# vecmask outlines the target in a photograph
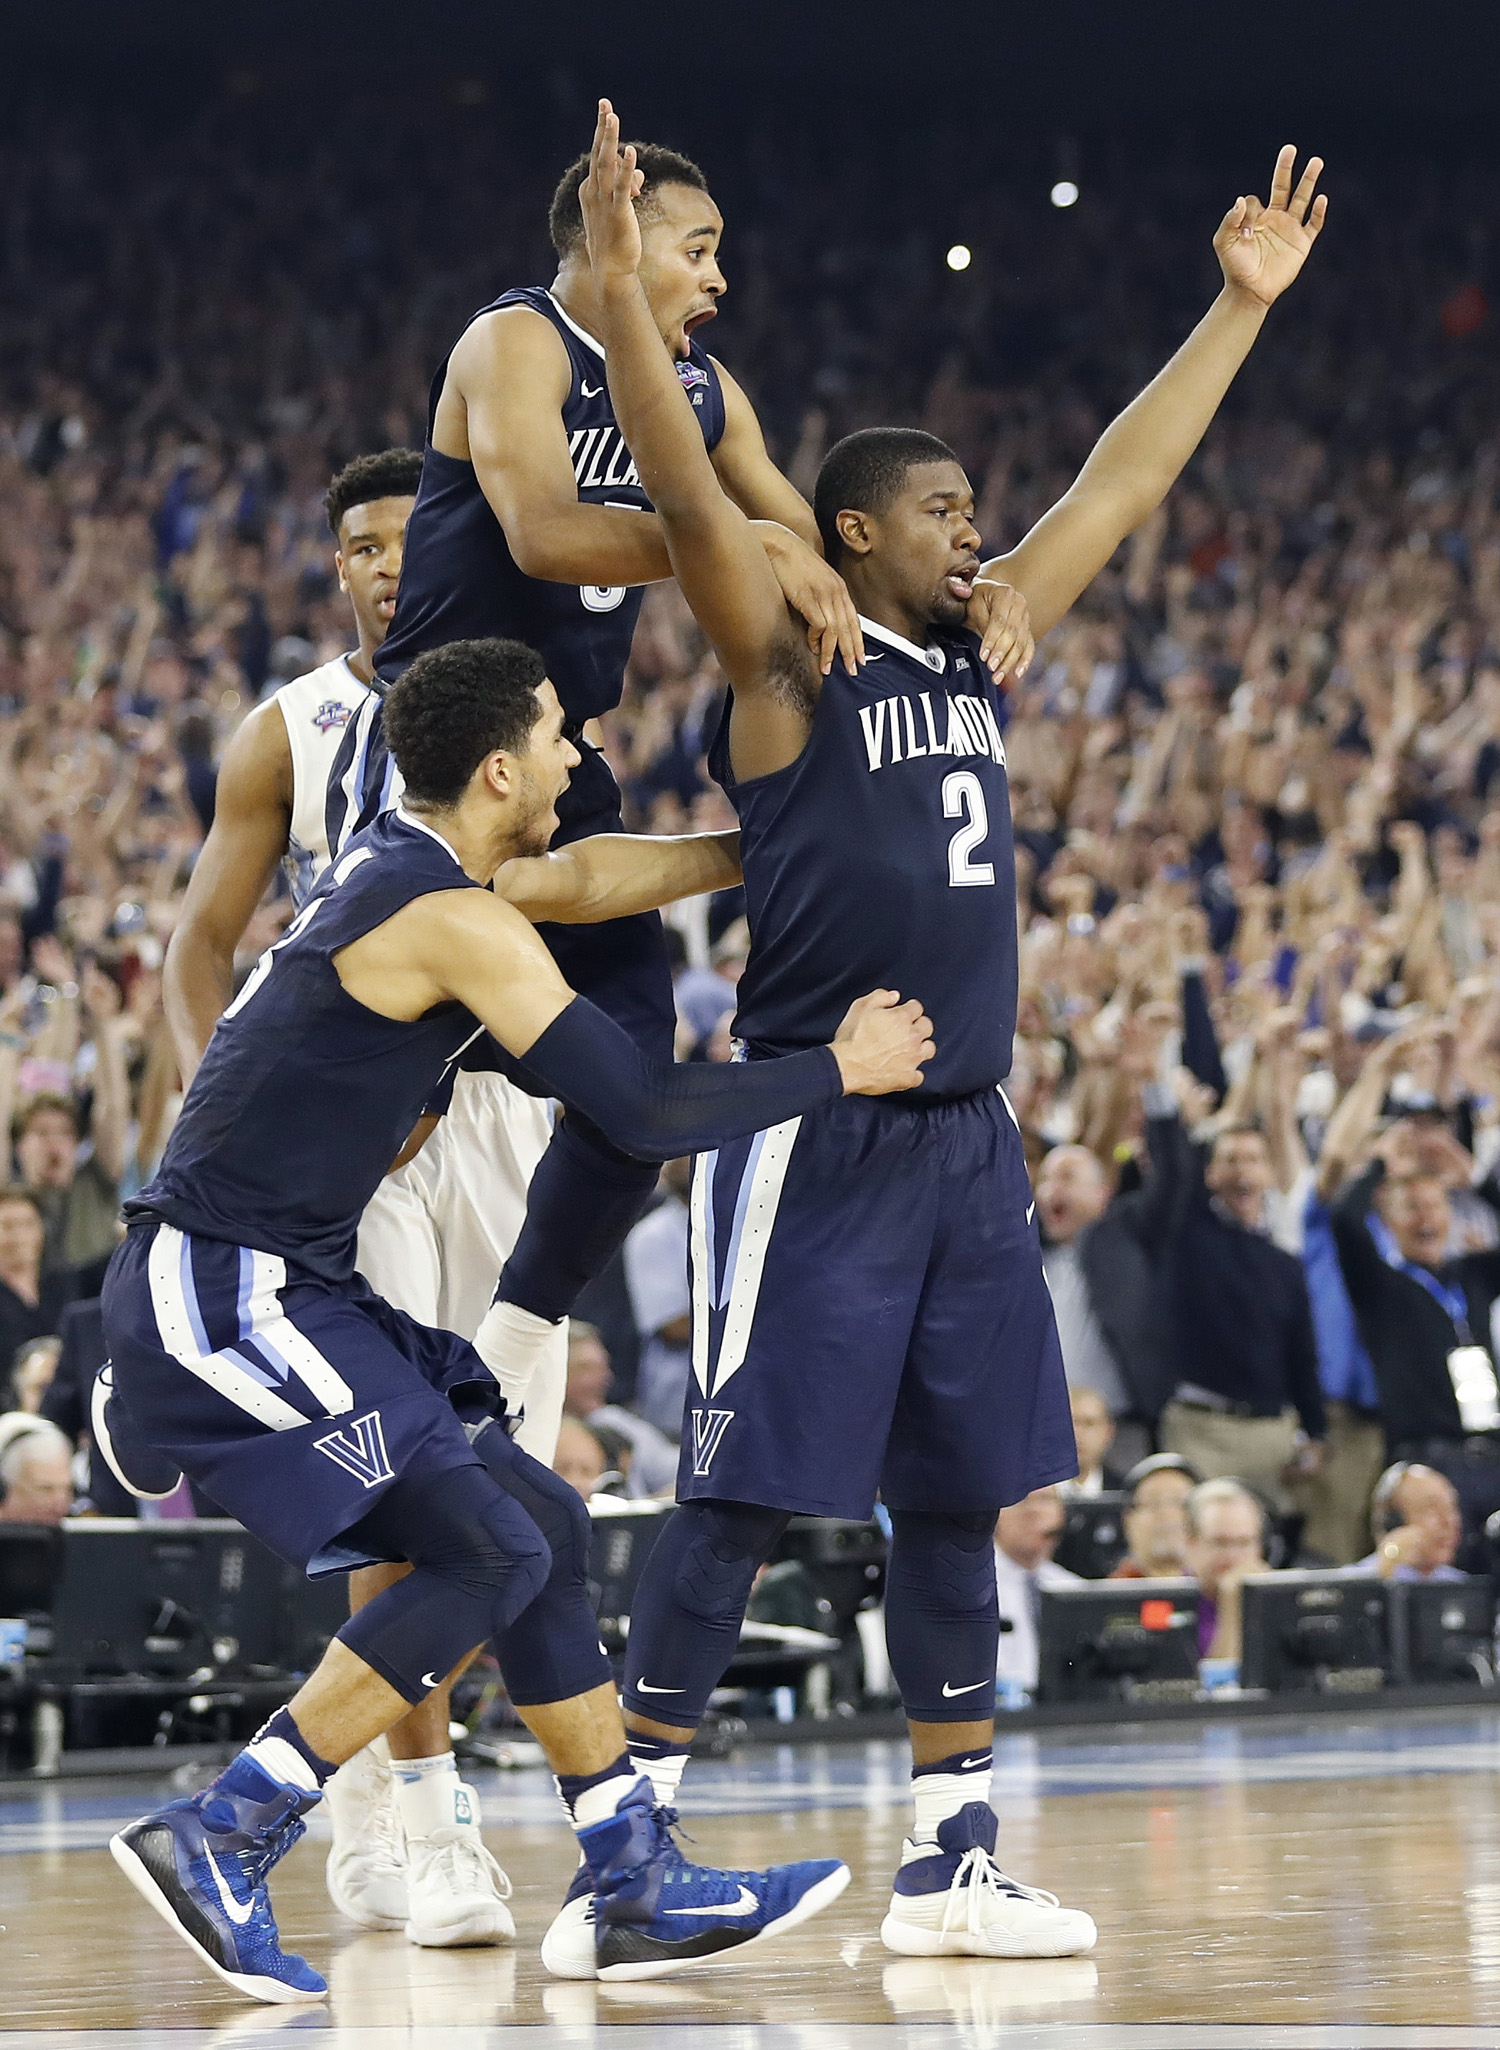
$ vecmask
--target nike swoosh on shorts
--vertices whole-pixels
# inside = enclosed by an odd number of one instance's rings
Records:
[[[942,1691],[944,1698],[953,1698],[968,1692],[976,1691],[990,1683],[984,1680],[961,1687],[955,1687],[945,1681]]]

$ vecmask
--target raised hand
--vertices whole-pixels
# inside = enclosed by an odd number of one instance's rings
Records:
[[[864,663],[865,651],[857,611],[842,577],[795,533],[774,521],[752,521],[787,603],[806,623],[808,644],[823,676],[829,673],[836,654],[851,674]]]
[[[1310,158],[1295,189],[1291,188],[1297,150],[1289,144],[1278,153],[1268,206],[1252,195],[1239,198],[1217,231],[1213,244],[1228,285],[1268,307],[1297,276],[1325,221],[1327,208],[1326,195],[1313,196],[1324,161],[1316,156]]]
[[[591,266],[596,278],[635,276],[641,260],[642,247],[639,223],[633,202],[643,184],[643,175],[637,168],[634,146],[619,147],[619,120],[608,100],[601,100],[588,173],[579,193]]]
[[[917,999],[902,1001],[896,992],[880,989],[856,1001],[847,1012],[832,1045],[848,1094],[876,1095],[919,1087],[922,1065],[936,1053],[931,1024]]]

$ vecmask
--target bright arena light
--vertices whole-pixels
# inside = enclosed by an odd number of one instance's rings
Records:
[[[972,252],[966,245],[958,244],[949,248],[946,255],[946,262],[950,270],[957,272],[965,271],[972,263]]]
[[[1050,197],[1052,205],[1057,208],[1068,208],[1075,204],[1079,197],[1079,188],[1072,180],[1061,180],[1051,188]]]

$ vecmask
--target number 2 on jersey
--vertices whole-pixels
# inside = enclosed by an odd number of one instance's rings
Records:
[[[984,791],[977,775],[967,769],[948,773],[941,786],[943,814],[948,819],[962,818],[965,822],[953,835],[948,847],[949,887],[992,886],[996,880],[992,863],[971,861],[971,854],[988,836],[989,824]]]

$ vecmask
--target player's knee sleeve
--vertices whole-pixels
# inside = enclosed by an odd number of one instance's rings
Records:
[[[696,1726],[737,1645],[741,1622],[756,1573],[788,1525],[789,1513],[754,1505],[699,1500],[680,1506],[668,1521],[646,1563],[632,1608],[624,1692],[627,1709],[639,1716],[685,1728]]]
[[[498,1297],[553,1322],[569,1313],[586,1283],[602,1270],[642,1214],[657,1186],[658,1168],[623,1153],[588,1119],[571,1111],[561,1121],[530,1183],[525,1224],[500,1278]]]
[[[493,1424],[480,1433],[474,1444],[488,1470],[537,1527],[549,1547],[552,1566],[536,1598],[494,1637],[493,1646],[513,1704],[522,1707],[568,1700],[612,1681],[608,1657],[600,1647],[588,1580],[591,1519],[578,1491],[522,1450]]]
[[[420,1701],[466,1654],[507,1627],[541,1593],[552,1567],[551,1549],[533,1519],[482,1467],[468,1467],[409,1481],[398,1479],[351,1536],[364,1536],[373,1550],[409,1560],[414,1570],[355,1613],[338,1633],[339,1639],[409,1701]]]
[[[994,1514],[947,1516],[893,1510],[885,1599],[886,1638],[891,1665],[908,1717],[919,1722],[986,1721],[993,1712],[999,1631],[994,1554]]]

